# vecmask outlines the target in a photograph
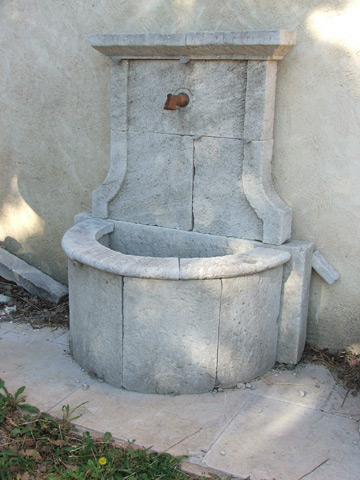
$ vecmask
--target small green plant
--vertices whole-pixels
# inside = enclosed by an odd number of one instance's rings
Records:
[[[9,392],[5,386],[5,382],[0,379],[0,423],[3,422],[7,414],[14,412],[17,408],[23,411],[26,411],[30,413],[39,413],[39,409],[28,404],[24,403],[26,396],[22,395],[25,389],[25,386],[21,387],[16,391],[14,395]]]
[[[147,449],[138,449],[131,443],[125,448],[116,447],[110,432],[106,432],[102,438],[94,439],[88,431],[80,435],[71,423],[78,418],[75,413],[84,403],[73,409],[68,405],[62,406],[62,418],[58,419],[46,413],[40,413],[38,409],[25,403],[24,387],[19,388],[13,396],[7,389],[3,381],[0,382],[0,412],[0,480],[18,479],[55,480],[162,480],[190,480],[195,478],[184,473],[181,469],[182,457],[174,457],[166,453],[158,454]]]

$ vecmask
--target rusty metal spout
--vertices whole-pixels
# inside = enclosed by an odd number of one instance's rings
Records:
[[[176,107],[184,107],[188,105],[189,101],[189,96],[185,93],[180,93],[177,95],[173,95],[169,93],[166,100],[164,107],[165,110],[176,110]]]

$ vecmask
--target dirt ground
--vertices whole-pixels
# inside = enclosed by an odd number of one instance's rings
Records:
[[[41,299],[29,293],[21,287],[0,277],[0,294],[10,297],[10,300],[5,303],[0,303],[0,321],[8,321],[29,323],[33,328],[40,329],[46,327],[56,327],[58,326],[69,327],[69,307],[67,299],[56,305]],[[351,395],[356,395],[360,390],[360,353],[350,351],[330,352],[326,349],[319,349],[313,346],[307,345],[301,361],[321,364],[327,367],[332,373],[335,379],[345,387]],[[277,368],[286,369],[294,367],[287,365],[277,365]]]

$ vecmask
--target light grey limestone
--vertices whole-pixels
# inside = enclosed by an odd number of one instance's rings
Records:
[[[99,270],[70,260],[69,265],[69,281],[71,285],[69,300],[70,304],[71,348],[75,360],[90,373],[93,373],[113,385],[121,387],[122,381],[122,277]]]
[[[278,339],[278,316],[281,323],[280,351],[293,359],[302,348],[308,265],[298,246],[283,247],[291,233],[291,209],[282,202],[273,189],[271,174],[272,139],[276,70],[276,63],[294,44],[295,36],[288,32],[206,32],[170,35],[159,34],[94,36],[91,45],[112,58],[111,165],[105,181],[93,194],[92,220],[85,214],[78,216],[75,224],[63,238],[63,247],[70,260],[71,284],[77,284],[72,295],[73,341],[79,342],[79,361],[114,385],[143,392],[160,393],[198,393],[211,390],[217,382],[221,385],[247,381],[271,368],[276,359]],[[109,321],[111,339],[121,339],[120,354],[112,344],[105,361],[101,356],[108,337],[90,343],[89,336],[105,328]],[[164,110],[166,94],[188,93],[189,106],[172,111]],[[100,305],[106,305],[106,282],[110,283],[111,307],[99,323]],[[291,355],[283,345],[288,332],[294,332]],[[293,249],[296,257],[283,282],[283,267],[291,258]],[[86,315],[90,315],[89,331],[83,339],[80,334],[86,327]],[[91,318],[89,310],[94,302],[98,303]],[[301,289],[295,295],[291,289],[294,284]],[[301,278],[296,282],[297,266]]]
[[[247,78],[245,116],[244,138],[251,140],[269,140],[273,138],[273,126],[275,106],[275,96],[277,65],[277,61],[271,61],[267,62],[261,61],[249,61],[247,64]]]
[[[272,183],[271,170],[271,164],[273,144],[272,140],[266,141],[255,141],[244,145],[244,159],[242,181],[244,192],[250,204],[263,223],[263,232],[262,241],[267,244],[271,244],[280,245],[291,238],[291,229],[292,211],[280,198],[275,191]]]
[[[106,247],[100,243],[102,237],[113,231],[114,227],[113,222],[94,218],[77,224],[72,227],[67,231],[62,240],[62,248],[70,259],[99,270],[117,275],[136,276],[147,278],[158,278],[179,279],[179,264],[177,258],[159,258],[129,255],[126,255]]]
[[[296,38],[291,33],[273,32],[205,32],[182,35],[115,35],[94,37],[102,52],[113,56],[116,49],[130,53],[129,59],[112,66],[112,90],[111,123],[112,129],[111,164],[108,176],[103,183],[93,194],[93,216],[152,225],[253,239],[278,245],[288,240],[291,232],[291,209],[282,202],[273,189],[270,167],[272,151],[272,138],[277,61],[241,61],[228,59],[227,54],[239,50],[248,53],[274,44],[291,46]],[[166,95],[186,92],[190,99],[189,105],[172,111],[164,110]],[[185,46],[193,52],[198,52],[200,57],[190,62],[170,60],[172,48],[186,58]],[[214,54],[213,60],[202,60],[200,56],[222,48],[225,56]],[[164,59],[156,51],[166,53]],[[137,54],[141,50],[145,59]]]
[[[289,253],[284,251],[268,249],[259,247],[244,253],[220,257],[204,258],[180,259],[180,279],[227,278],[251,275],[260,272],[264,272],[269,269],[272,269],[289,261],[290,257]],[[251,289],[247,295],[252,295]]]
[[[221,280],[187,281],[178,282],[124,278],[124,306],[123,385],[125,389],[151,393],[199,393],[212,390],[215,383],[221,284]]]
[[[127,111],[128,107],[127,94],[128,90],[127,86],[128,80],[128,62],[124,61],[119,64],[113,64],[111,70],[111,133],[110,156],[110,167],[106,179],[92,194],[92,213],[94,217],[108,218],[108,208],[109,202],[113,199],[120,189],[125,177],[127,164]]]
[[[295,45],[296,33],[282,30],[272,30],[270,31],[247,31],[225,32],[191,32],[184,34],[122,34],[90,35],[90,42],[93,47],[105,55],[121,58],[146,58],[150,59],[159,58],[180,58],[184,57],[214,59],[266,59],[270,58],[281,59]]]
[[[49,276],[2,248],[0,248],[0,276],[19,285],[24,288],[29,292],[40,297],[50,302],[57,303],[63,299],[68,293],[67,287],[61,284]]]
[[[120,193],[109,205],[109,214],[110,218],[138,223],[163,226],[187,230],[191,229],[192,221],[191,205],[192,177],[193,164],[192,159],[192,141],[191,137],[176,135],[164,135],[149,133],[137,133],[133,132],[128,134],[128,144],[127,169]]]
[[[221,311],[220,316],[217,385],[235,385],[240,382],[247,382],[259,376],[270,369],[275,364],[278,327],[277,321],[279,312],[283,268],[280,266],[259,274],[222,280]]]
[[[206,135],[212,136],[241,138],[243,134],[245,103],[247,62],[230,61],[226,62],[206,61],[199,61],[182,64],[176,61],[139,61],[130,61],[128,87],[128,121],[129,131],[144,132],[154,132],[172,134],[197,136]],[[176,94],[181,92],[188,94],[190,101],[186,107],[178,108],[174,111],[164,110],[164,106],[168,93]],[[147,171],[144,167],[142,174],[146,175]],[[168,144],[167,148],[171,149],[172,145]],[[146,134],[143,142],[147,141]],[[147,165],[146,158],[143,164]]]
[[[234,238],[196,233],[157,227],[146,226],[117,221],[113,222],[95,219],[91,219],[77,224],[68,231],[63,240],[63,248],[71,259],[108,272],[128,276],[138,276],[144,278],[173,279],[225,278],[232,276],[251,274],[285,263],[279,322],[279,337],[277,351],[277,361],[284,363],[297,363],[301,356],[305,342],[313,245],[307,242],[291,241],[279,246],[271,245],[264,247],[263,243]],[[120,251],[115,251],[100,244],[106,237],[110,237],[110,245]]]
[[[239,250],[238,242],[223,236],[209,235],[199,233],[192,231],[185,231],[118,221],[114,221],[114,231],[109,235],[110,247],[114,250],[127,255],[137,255],[163,258],[164,257],[190,258],[199,257],[208,257],[230,255],[246,250],[246,248],[251,249],[251,245],[244,245],[244,250]],[[236,243],[236,247],[232,244]]]
[[[200,232],[261,240],[263,227],[262,222],[250,204],[244,192],[242,178],[243,170],[244,146],[239,139],[203,137],[194,143],[194,187],[193,202],[194,230]]]
[[[222,252],[227,241],[227,237],[216,237],[208,236],[208,242],[205,241],[205,248],[211,248],[212,254],[218,256],[207,258],[180,258],[179,253],[174,252],[175,245],[183,246],[187,241],[187,249],[198,240],[197,249],[201,251],[204,244],[203,235],[192,232],[184,232],[156,227],[148,227],[133,225],[123,222],[116,222],[118,228],[122,228],[127,235],[121,240],[121,229],[117,236],[117,246],[120,251],[114,250],[105,245],[111,244],[111,239],[104,240],[114,229],[114,222],[98,219],[89,219],[75,225],[64,235],[62,245],[69,258],[92,267],[114,274],[133,277],[178,280],[223,278],[253,274],[282,264],[290,260],[290,254],[284,251],[258,247],[250,250],[241,242],[233,241],[233,247],[227,244],[227,254]],[[173,239],[172,256],[164,257],[160,254],[155,256],[144,256],[142,247],[146,248],[144,240],[156,244],[164,232],[166,243]],[[140,243],[136,241],[143,236]],[[219,246],[215,243],[218,238]],[[135,238],[135,244],[131,242]]]
[[[290,364],[295,364],[299,362],[303,352],[306,340],[309,299],[313,245],[308,242],[292,241],[282,246],[283,250],[288,251],[291,255],[291,259],[288,263],[284,265],[284,271],[282,293],[279,320],[279,330],[276,362]]]
[[[312,261],[312,266],[315,271],[330,285],[339,279],[339,274],[336,270],[326,259],[320,252],[316,250],[313,254]]]

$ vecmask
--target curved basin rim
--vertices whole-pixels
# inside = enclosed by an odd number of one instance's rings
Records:
[[[281,265],[290,260],[291,256],[289,252],[268,247],[256,247],[247,252],[213,257],[187,258],[169,257],[153,257],[129,255],[112,250],[100,244],[99,240],[105,235],[114,231],[114,222],[97,218],[92,218],[80,222],[69,229],[65,234],[62,240],[62,248],[70,259],[99,270],[117,275],[144,278],[179,280],[226,278],[255,274]]]

